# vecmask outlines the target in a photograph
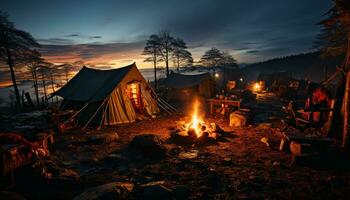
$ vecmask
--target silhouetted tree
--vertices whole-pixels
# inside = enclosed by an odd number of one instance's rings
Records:
[[[51,63],[47,62],[41,62],[39,66],[38,67],[38,71],[40,72],[40,76],[42,84],[43,91],[44,97],[44,103],[46,103],[48,98],[47,91],[47,79],[49,75],[50,69],[52,65]]]
[[[61,72],[65,78],[64,77],[66,84],[69,80],[69,76],[71,72],[75,70],[74,66],[72,64],[66,63],[64,64],[58,65],[57,67]]]
[[[172,48],[173,46],[172,55],[173,57],[177,67],[177,71],[179,71],[180,65],[182,63],[184,63],[186,65],[192,65],[193,61],[192,54],[187,50],[187,46],[185,42],[180,38],[177,38],[173,40]]]
[[[216,48],[211,48],[210,50],[206,51],[202,57],[201,56],[200,62],[204,65],[210,68],[214,68],[215,70],[215,67],[219,66],[221,61],[222,61],[223,57],[222,53]]]
[[[223,66],[229,67],[238,68],[237,61],[233,58],[232,54],[231,56],[228,52],[223,52],[222,54],[222,58],[220,62],[220,65]]]
[[[148,57],[143,61],[148,62],[153,62],[154,72],[154,84],[156,89],[157,87],[157,64],[160,60],[162,58],[159,58],[161,53],[160,52],[160,39],[158,35],[154,34],[152,35],[151,35],[147,41],[142,54],[144,55],[148,55],[150,57]]]
[[[324,40],[322,49],[326,54],[331,55],[338,55],[345,54],[345,59],[343,63],[342,69],[346,77],[345,82],[345,88],[343,100],[344,119],[343,122],[343,135],[342,146],[347,148],[349,144],[350,124],[350,65],[350,4],[350,0],[333,0],[334,4],[333,6],[327,13],[328,18],[320,22],[323,28],[322,33],[319,37]]]
[[[56,77],[58,72],[57,67],[57,66],[52,64],[48,69],[48,73],[50,81],[51,86],[51,90],[53,94],[55,91],[55,77]],[[53,98],[51,95],[52,102],[53,104]],[[57,99],[57,96],[56,97]]]
[[[35,50],[31,51],[29,51],[25,54],[21,60],[29,71],[31,75],[32,83],[33,81],[33,86],[35,93],[37,106],[41,105],[40,104],[39,92],[38,77],[38,70],[40,66],[41,63],[45,61],[44,60],[39,52]]]
[[[14,59],[16,56],[16,54],[20,54],[24,52],[29,51],[34,47],[38,47],[40,46],[31,35],[27,32],[17,29],[12,22],[9,21],[6,13],[0,12],[0,54],[1,58],[5,60],[9,67],[14,90],[16,99],[16,105],[19,106],[21,101],[20,96],[17,85],[16,78],[14,70],[15,63]]]
[[[174,39],[171,35],[169,31],[161,31],[158,36],[160,39],[160,54],[165,62],[166,68],[166,75],[168,78],[169,74],[169,57],[170,57],[173,50],[173,44]]]

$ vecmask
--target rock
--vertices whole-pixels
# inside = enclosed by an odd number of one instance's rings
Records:
[[[198,137],[197,136],[195,129],[191,128],[190,128],[187,133],[190,138],[190,139],[194,140]]]
[[[210,137],[209,138],[209,133],[207,132],[203,132],[201,136],[195,140],[195,145],[198,146],[204,146],[214,144],[217,142],[214,138]]]
[[[272,124],[270,123],[260,123],[257,127],[257,129],[264,129],[262,130],[266,129],[270,129],[272,126]]]
[[[237,127],[243,127],[248,125],[249,117],[249,111],[243,111],[237,110],[239,111],[232,112],[229,117],[230,122],[230,126]]]
[[[188,199],[188,198],[190,194],[190,190],[187,186],[183,185],[177,185],[179,186],[175,186],[173,190],[173,194],[176,200],[177,199]]]
[[[181,159],[193,159],[198,157],[199,151],[197,150],[192,150],[188,152],[183,152],[179,153],[178,157]]]
[[[209,132],[215,132],[219,134],[221,134],[225,132],[220,126],[215,123],[210,123],[209,130]]]
[[[184,135],[184,132],[172,132],[170,135],[170,137],[168,141],[171,143],[173,143],[183,145],[188,145],[193,143],[194,139],[193,137],[189,137],[186,132]]]
[[[116,133],[110,133],[106,134],[102,134],[94,135],[90,137],[89,138],[87,141],[89,144],[108,144],[116,141],[119,140],[119,135]]]
[[[159,182],[150,182],[152,183],[145,184],[138,187],[134,189],[133,196],[137,198],[135,199],[150,200],[172,200],[175,198],[174,197],[171,190]]]
[[[136,156],[139,156],[143,158],[154,160],[163,159],[166,155],[166,151],[167,151],[163,144],[163,141],[157,136],[153,134],[142,134],[144,135],[139,135],[134,137],[132,141],[128,144],[128,150]]]
[[[134,184],[126,182],[111,182],[113,183],[109,183],[88,189],[74,198],[74,200],[91,200],[110,199],[127,199],[130,193],[133,189],[134,188]]]

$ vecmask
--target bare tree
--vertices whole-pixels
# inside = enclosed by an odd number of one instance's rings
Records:
[[[169,74],[169,59],[173,50],[174,39],[171,35],[169,31],[166,31],[164,30],[160,32],[158,36],[160,39],[160,53],[162,57],[162,58],[165,62],[166,68],[166,75],[168,78]]]
[[[35,50],[31,51],[29,51],[25,54],[22,55],[21,61],[23,64],[28,70],[31,75],[31,77],[33,84],[34,91],[35,93],[37,106],[41,105],[40,104],[39,92],[38,77],[38,70],[40,66],[41,63],[45,61],[44,60],[39,52]]]
[[[46,103],[48,99],[47,86],[47,80],[50,73],[50,71],[52,64],[48,62],[41,62],[39,66],[38,67],[38,71],[40,72],[40,76],[42,84],[43,91],[44,97],[44,102]]]
[[[192,65],[193,61],[192,54],[187,50],[187,46],[185,42],[180,38],[177,38],[173,40],[173,45],[172,43],[173,48],[172,55],[176,64],[177,68],[177,71],[179,71],[180,66],[182,63],[186,65]]]
[[[66,63],[64,64],[58,65],[57,67],[62,73],[65,78],[65,82],[67,83],[68,82],[70,77],[70,73],[75,69],[73,65],[68,63]]]
[[[144,55],[148,55],[150,57],[148,57],[143,61],[148,62],[153,62],[154,72],[154,84],[156,89],[157,87],[157,63],[161,60],[160,55],[160,39],[158,35],[154,34],[152,35],[151,35],[147,41],[142,54]]]
[[[14,24],[8,20],[8,15],[0,11],[0,55],[2,59],[6,60],[9,67],[14,90],[16,99],[16,105],[19,106],[21,101],[19,91],[17,85],[14,69],[15,64],[14,61],[15,54],[23,52],[30,51],[32,47],[38,47],[40,46],[31,35],[27,32],[15,28]]]

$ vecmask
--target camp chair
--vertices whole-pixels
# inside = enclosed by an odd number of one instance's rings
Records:
[[[287,115],[288,116],[280,121],[285,124],[286,124],[286,127],[282,130],[284,131],[291,127],[293,127],[297,129],[302,133],[306,131],[306,134],[320,134],[322,133],[321,128],[327,123],[325,122],[315,122],[313,119],[313,113],[316,112],[321,112],[319,113],[335,111],[334,110],[335,100],[332,100],[331,108],[327,109],[302,109],[301,111],[305,112],[309,112],[310,116],[309,119],[305,119],[305,117],[299,112],[295,109],[294,102],[290,100],[288,107],[283,106],[282,108]]]

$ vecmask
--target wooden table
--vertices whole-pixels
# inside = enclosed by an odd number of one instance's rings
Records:
[[[241,100],[226,100],[222,99],[224,100],[216,99],[208,99],[207,102],[209,102],[210,106],[210,114],[214,113],[213,112],[213,109],[214,105],[222,105],[222,104],[231,106],[235,106],[239,108],[240,108]]]

